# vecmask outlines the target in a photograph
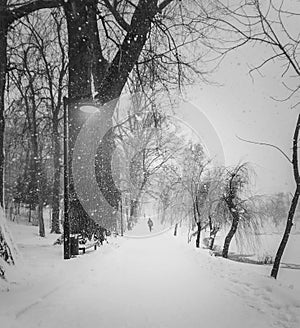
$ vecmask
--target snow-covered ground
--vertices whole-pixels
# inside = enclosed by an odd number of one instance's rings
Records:
[[[0,298],[0,328],[33,328],[38,327],[47,328],[84,327],[119,328],[170,328],[182,327],[193,328],[203,327],[218,328],[267,328],[272,327],[295,328],[300,326],[300,234],[292,235],[283,262],[291,265],[281,269],[277,280],[269,278],[271,266],[242,263],[211,256],[206,249],[195,249],[194,244],[187,244],[186,234],[173,237],[173,231],[155,235],[151,238],[110,238],[109,242],[99,249],[66,261],[62,259],[62,246],[52,246],[57,235],[47,234],[46,238],[39,238],[37,227],[9,222],[9,226],[16,241],[22,257],[17,270],[10,272],[10,282],[1,285]],[[267,239],[263,237],[263,247],[276,249],[279,236],[269,235]],[[231,250],[235,250],[234,243]]]

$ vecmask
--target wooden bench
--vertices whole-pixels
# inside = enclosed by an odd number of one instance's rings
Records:
[[[83,252],[84,255],[85,253],[85,251],[90,248],[94,247],[94,250],[97,250],[98,242],[99,241],[96,241],[91,243],[79,245],[78,250]]]

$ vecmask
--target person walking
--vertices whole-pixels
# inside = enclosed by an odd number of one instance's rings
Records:
[[[148,222],[148,226],[151,233],[153,226],[153,220],[152,222],[151,218],[149,218],[147,224]]]

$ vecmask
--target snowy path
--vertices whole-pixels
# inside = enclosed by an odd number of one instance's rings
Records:
[[[14,321],[7,321],[7,327],[0,324],[1,328],[33,328],[37,327],[48,328],[81,327],[122,328],[173,328],[180,327],[194,328],[198,327],[223,328],[259,328],[280,327],[287,328],[298,327],[296,313],[300,311],[299,302],[289,298],[275,281],[265,277],[260,281],[255,280],[259,275],[246,265],[230,262],[208,256],[206,252],[193,250],[169,235],[165,234],[156,238],[133,239],[122,241],[121,247],[106,253],[104,247],[98,251],[89,253],[76,259],[71,260],[59,269],[54,270],[53,276],[49,272],[43,284],[43,279],[38,280],[33,293],[40,296],[22,303],[16,292],[14,296],[16,300],[14,310],[8,309],[6,314],[11,318],[14,314]],[[63,275],[58,282],[57,272]]]

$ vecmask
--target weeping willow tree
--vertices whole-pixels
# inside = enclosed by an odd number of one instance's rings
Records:
[[[252,236],[256,236],[255,232],[258,230],[260,217],[255,210],[255,206],[252,197],[248,197],[249,187],[251,177],[250,172],[250,168],[248,163],[242,163],[225,171],[223,196],[222,194],[221,202],[224,210],[225,220],[230,224],[230,228],[225,238],[222,253],[223,258],[227,258],[229,250],[230,244],[234,236],[237,236],[236,240],[241,244]]]

